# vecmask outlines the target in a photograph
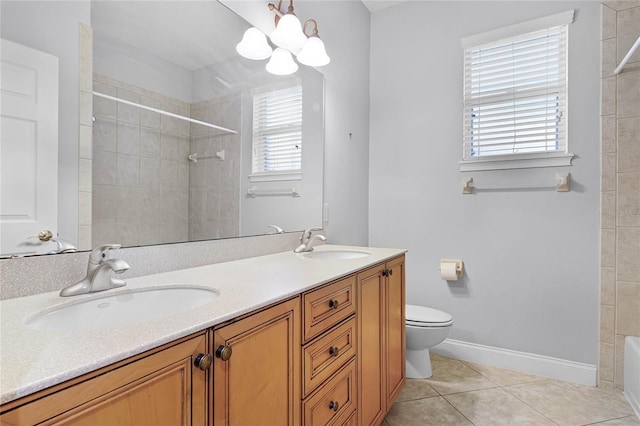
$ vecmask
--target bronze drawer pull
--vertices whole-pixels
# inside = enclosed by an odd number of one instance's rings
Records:
[[[330,355],[336,357],[338,356],[339,352],[339,348],[337,347],[330,347],[329,352]]]
[[[333,309],[337,309],[339,305],[339,301],[337,300],[330,300],[329,303],[329,307]]]
[[[333,410],[334,411],[338,411],[339,407],[339,403],[337,402],[331,401],[329,405],[329,409]]]

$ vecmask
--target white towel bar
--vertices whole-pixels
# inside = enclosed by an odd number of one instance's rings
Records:
[[[258,189],[254,187],[247,190],[247,195],[251,198],[262,196],[284,196],[301,197],[301,191],[299,188],[285,189]]]
[[[512,191],[521,190],[525,191],[549,189],[555,188],[556,192],[570,192],[570,173],[565,173],[563,174],[556,174],[555,178],[560,181],[555,186],[533,187],[505,187],[483,188],[478,188],[473,185],[473,177],[465,177],[462,181],[462,194],[473,194],[474,190],[479,191],[489,191],[496,192],[512,190]]]

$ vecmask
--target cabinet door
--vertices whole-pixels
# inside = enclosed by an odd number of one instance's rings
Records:
[[[383,392],[385,374],[384,343],[385,339],[384,326],[386,322],[385,314],[384,265],[380,265],[358,274],[358,294],[357,299],[358,309],[357,313],[358,319],[358,416],[361,425],[380,424],[385,414],[386,397]]]
[[[98,426],[103,425],[204,425],[208,423],[207,415],[208,383],[209,371],[203,371],[194,366],[194,359],[201,353],[205,353],[206,345],[204,334],[104,373],[43,397],[6,413],[0,417],[0,424],[53,424]]]
[[[215,330],[214,331],[214,350],[218,356],[214,360],[214,376],[213,381],[214,403],[213,412],[215,425],[298,425],[300,421],[300,345],[301,339],[299,298],[295,298]]]
[[[386,386],[387,410],[389,410],[406,381],[405,309],[405,281],[404,256],[387,263],[386,274],[387,281],[385,286],[386,298]]]

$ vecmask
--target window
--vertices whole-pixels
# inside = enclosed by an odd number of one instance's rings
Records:
[[[568,153],[567,120],[567,24],[572,21],[574,11],[570,11],[570,20],[557,26],[558,22],[567,21],[568,12],[468,38],[464,51],[464,130],[462,171],[471,170],[569,165],[572,155]],[[517,34],[518,26],[526,30]],[[538,30],[528,31],[537,26]],[[539,27],[544,24],[552,26]]]
[[[253,100],[253,164],[252,169],[253,177],[297,174],[301,173],[302,147],[302,85],[295,86],[271,91],[254,95]]]

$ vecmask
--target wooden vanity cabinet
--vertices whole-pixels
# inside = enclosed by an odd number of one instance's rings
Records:
[[[207,334],[203,332],[189,337],[80,377],[2,406],[0,425],[58,424],[95,426],[104,425],[209,425],[208,417],[210,368],[203,370],[194,364],[200,362],[204,368],[208,360],[198,356],[207,354]]]
[[[302,373],[303,378],[302,426],[335,425],[343,425],[356,420],[357,396],[356,351],[357,347],[356,314],[356,275],[351,275],[303,294],[303,322]]]
[[[358,299],[357,319],[358,323],[358,418],[361,425],[380,425],[406,381],[405,346],[405,264],[404,255],[387,262],[357,273]]]
[[[247,314],[222,324],[6,404],[0,406],[0,425],[52,424],[97,425],[264,425],[292,426],[345,425],[377,425],[381,423],[405,382],[405,285],[404,256],[396,258],[313,289],[287,300]]]
[[[227,425],[263,425],[296,426],[300,424],[300,345],[301,339],[300,298],[296,297],[223,326],[214,328],[213,347],[215,355],[213,373],[213,421],[216,426]]]

